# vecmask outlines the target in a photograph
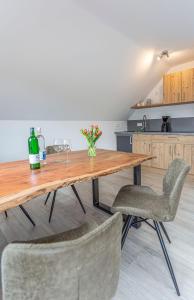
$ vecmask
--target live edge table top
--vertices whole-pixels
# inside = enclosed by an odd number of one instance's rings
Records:
[[[4,163],[0,163],[0,211],[4,211],[9,208],[18,206],[39,195],[44,194],[59,188],[73,184],[77,182],[85,181],[117,172],[125,168],[138,166],[144,162],[153,158],[154,157],[142,154],[127,153],[108,150],[98,149],[96,158],[88,158],[86,150],[78,151],[72,151],[69,156],[70,161],[65,164],[66,154],[64,153],[49,155],[47,158],[47,164],[40,169],[36,170],[30,170],[29,161],[25,160]]]

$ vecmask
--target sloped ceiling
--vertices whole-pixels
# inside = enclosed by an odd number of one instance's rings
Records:
[[[174,0],[168,1],[144,0],[55,0],[1,0],[0,5],[0,38],[1,42],[0,53],[0,119],[79,120],[122,120],[127,119],[130,106],[145,97],[164,72],[174,65],[194,59],[194,20],[193,16],[194,6],[194,0],[186,1]],[[158,62],[155,57],[162,49],[169,49],[171,53],[171,59],[166,62]]]

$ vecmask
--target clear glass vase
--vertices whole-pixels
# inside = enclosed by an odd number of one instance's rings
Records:
[[[89,145],[88,148],[88,156],[91,157],[95,157],[96,155],[96,149],[95,145]]]

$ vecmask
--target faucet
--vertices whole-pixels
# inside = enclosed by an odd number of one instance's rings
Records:
[[[142,122],[143,124],[142,128],[145,133],[147,126],[147,116],[145,115],[144,114]]]

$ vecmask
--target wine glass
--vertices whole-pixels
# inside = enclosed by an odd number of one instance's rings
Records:
[[[66,151],[66,163],[70,162],[69,158],[69,154],[71,150],[71,143],[69,139],[64,139],[63,141],[64,149],[65,153]]]
[[[60,154],[60,152],[64,152],[65,148],[64,144],[64,140],[61,138],[55,138],[53,144],[53,146],[54,150],[58,153],[56,154]]]

